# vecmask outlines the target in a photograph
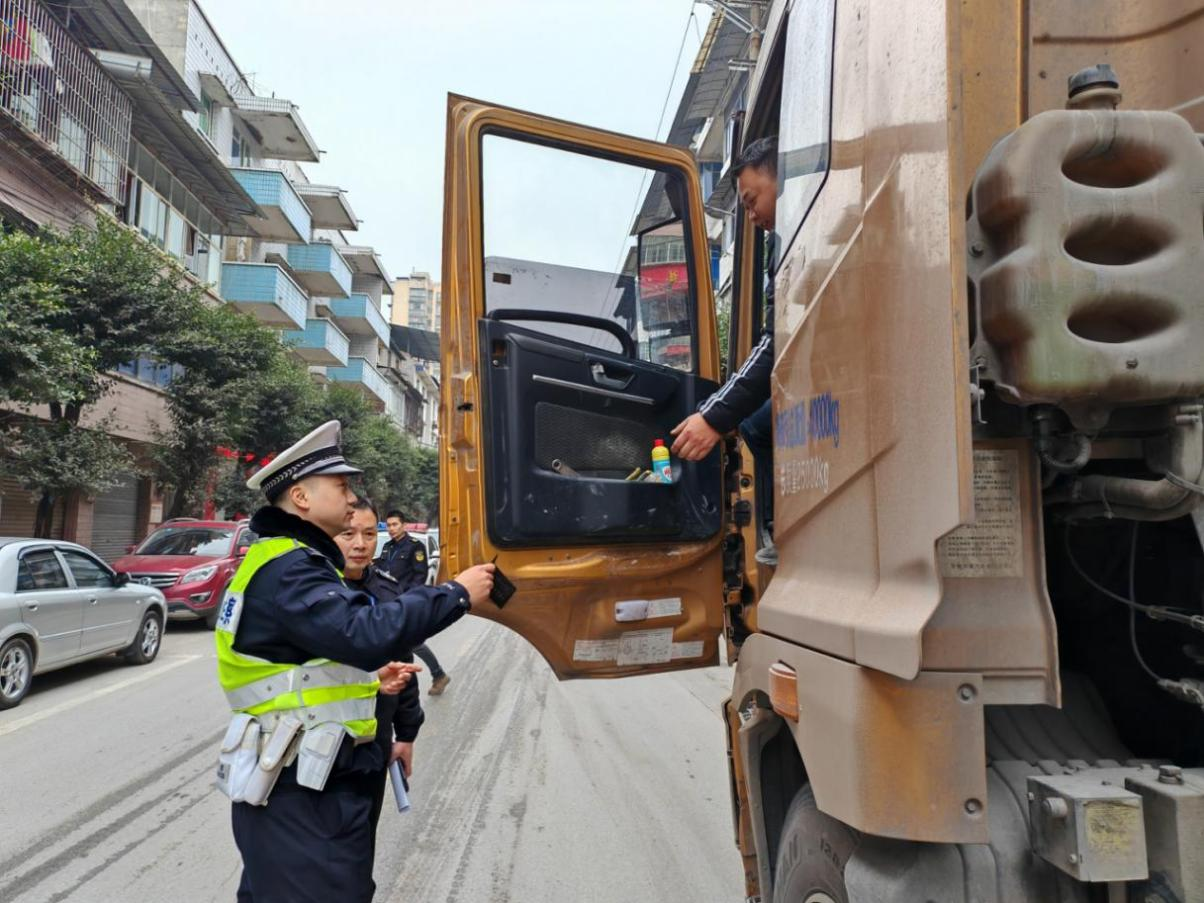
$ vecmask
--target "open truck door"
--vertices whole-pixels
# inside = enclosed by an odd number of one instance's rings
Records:
[[[717,664],[723,620],[722,535],[725,514],[719,447],[701,463],[672,462],[672,483],[646,481],[655,439],[671,445],[670,431],[718,387],[719,364],[709,250],[695,160],[682,149],[452,96],[448,108],[444,217],[440,450],[440,515],[445,573],[450,576],[471,565],[495,561],[518,591],[502,608],[488,602],[473,612],[504,624],[530,640],[560,677],[612,677]]]

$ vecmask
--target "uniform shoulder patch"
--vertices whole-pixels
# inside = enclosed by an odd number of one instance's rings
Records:
[[[416,551],[414,556],[416,560],[420,562],[425,560],[426,556],[424,552],[420,549]]]

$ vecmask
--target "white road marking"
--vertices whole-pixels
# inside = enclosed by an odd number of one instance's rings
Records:
[[[142,682],[159,676],[171,670],[203,657],[198,654],[180,657],[176,660],[159,668],[146,670],[138,674],[90,693],[75,696],[71,699],[6,724],[0,725],[0,737],[64,712],[82,704],[87,703]]]

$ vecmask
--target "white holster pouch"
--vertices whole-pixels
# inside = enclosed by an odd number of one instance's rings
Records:
[[[330,722],[320,724],[305,731],[299,747],[297,770],[297,784],[319,791],[323,789],[333,766],[345,732],[342,724]]]
[[[219,790],[235,802],[242,801],[246,786],[259,760],[259,725],[253,716],[239,713],[233,716],[221,745],[217,770],[216,783]]]
[[[253,805],[265,805],[272,790],[281,772],[287,763],[291,746],[296,735],[301,729],[301,721],[294,716],[287,714],[277,720],[274,728],[263,743],[257,765],[245,789],[243,802]]]
[[[287,715],[274,719],[274,728],[269,732],[262,731],[260,721],[254,717],[240,712],[233,717],[224,739],[219,757],[217,787],[234,802],[245,802],[252,805],[265,805],[282,769],[287,763],[294,738],[301,728],[301,722],[295,716]]]

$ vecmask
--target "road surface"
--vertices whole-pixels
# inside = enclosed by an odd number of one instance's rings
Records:
[[[384,810],[376,859],[377,901],[437,903],[631,903],[635,901],[725,903],[744,899],[740,863],[732,839],[722,723],[717,712],[732,680],[728,667],[626,680],[558,683],[526,642],[503,629],[470,616],[431,642],[454,679],[443,698],[423,697],[428,718],[417,744],[411,813]],[[111,657],[39,677],[22,705],[0,716],[0,902],[233,901],[241,864],[229,830],[229,803],[211,787],[217,746],[228,718],[216,680],[211,634],[197,623],[171,623],[158,661],[138,669]]]

